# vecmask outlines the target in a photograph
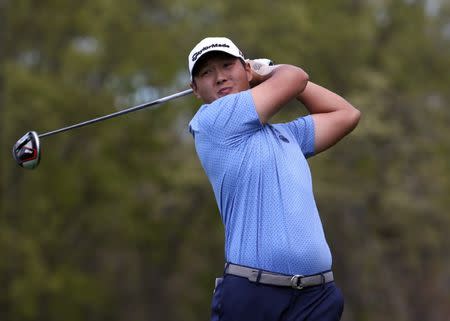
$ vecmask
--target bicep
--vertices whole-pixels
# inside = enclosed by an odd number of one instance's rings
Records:
[[[354,127],[348,120],[353,115],[349,115],[350,111],[346,110],[342,110],[332,113],[325,113],[313,114],[311,115],[313,119],[314,123],[315,132],[314,133],[314,145],[315,155],[325,150],[334,145],[345,136],[353,130],[356,125],[355,123]]]

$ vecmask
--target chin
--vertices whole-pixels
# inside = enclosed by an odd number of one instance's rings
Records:
[[[204,103],[209,104],[220,98],[221,97],[211,97],[203,99]]]

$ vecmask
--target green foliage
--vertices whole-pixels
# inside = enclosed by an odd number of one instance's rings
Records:
[[[334,148],[310,160],[318,204],[334,258],[334,271],[347,299],[343,320],[442,320],[450,314],[448,282],[450,266],[448,230],[450,226],[450,140],[447,133],[450,77],[449,5],[443,1],[235,1],[206,3],[201,1],[19,0],[0,2],[0,168],[0,320],[188,320],[207,319],[214,278],[223,268],[223,230],[209,183],[197,159],[187,125],[200,103],[189,96],[167,104],[161,109],[137,113],[42,140],[42,163],[36,171],[26,171],[14,165],[10,152],[13,143],[29,129],[41,133],[184,89],[188,84],[187,55],[192,46],[206,35],[228,35],[242,48],[247,57],[270,57],[277,62],[301,65],[313,80],[341,94],[362,111],[363,117],[357,129]],[[292,104],[276,117],[280,122],[304,114],[304,110]]]

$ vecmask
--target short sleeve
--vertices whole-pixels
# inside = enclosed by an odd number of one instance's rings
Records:
[[[306,115],[308,116],[301,117],[291,122],[285,124],[289,129],[297,141],[305,157],[310,157],[314,155],[314,146],[315,140],[314,125],[314,121],[311,115]]]
[[[235,94],[231,94],[216,100],[210,104],[203,105],[192,120],[189,127],[191,133],[195,136],[197,132],[202,132],[212,138],[226,144],[233,144],[238,143],[262,127],[259,117],[256,111],[252,95],[249,90]]]

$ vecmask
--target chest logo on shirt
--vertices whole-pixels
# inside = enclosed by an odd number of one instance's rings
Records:
[[[290,143],[288,139],[284,136],[280,134],[279,134],[278,138],[279,137],[282,141],[286,143]]]
[[[273,129],[275,136],[279,136],[277,137],[282,141],[286,143],[290,143],[290,141],[283,135],[282,135],[280,131],[272,126],[270,127]]]

